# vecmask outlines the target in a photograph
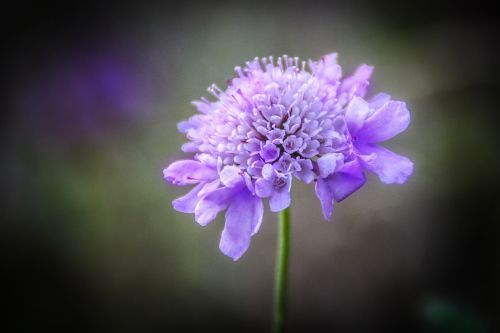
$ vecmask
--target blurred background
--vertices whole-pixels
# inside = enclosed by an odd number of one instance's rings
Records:
[[[500,332],[500,195],[499,113],[498,30],[493,10],[480,1],[462,5],[456,2],[352,1],[348,2],[214,2],[154,4],[127,1],[60,3],[53,2],[4,4],[2,11],[3,93],[1,123],[1,170],[4,198],[1,205],[0,244],[4,331],[127,332],[266,332],[271,326],[272,296],[277,215],[266,210],[263,226],[243,258],[236,263],[219,253],[218,244],[223,222],[221,218],[203,229],[193,221],[193,216],[172,211],[171,201],[187,191],[164,183],[161,169],[184,154],[179,149],[184,140],[175,124],[196,112],[190,101],[207,94],[206,89],[213,81],[222,86],[233,74],[233,68],[256,56],[285,54],[316,59],[335,50],[346,74],[362,62],[376,66],[370,92],[385,91],[408,104],[413,116],[410,128],[386,145],[415,162],[415,174],[405,186],[386,186],[370,175],[368,185],[337,206],[331,223],[324,222],[313,188],[295,182],[293,190],[289,330],[295,332]]]

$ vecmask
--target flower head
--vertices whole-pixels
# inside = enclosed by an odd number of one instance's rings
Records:
[[[186,153],[194,153],[193,159],[174,162],[164,170],[164,179],[178,186],[197,184],[188,194],[173,201],[173,206],[178,211],[195,214],[195,220],[202,225],[210,223],[221,211],[226,210],[226,221],[220,244],[221,251],[236,260],[247,250],[252,236],[258,231],[263,215],[262,198],[268,198],[271,211],[277,212],[289,207],[291,200],[290,192],[294,177],[306,183],[316,180],[316,194],[320,200],[325,218],[329,220],[333,211],[333,202],[342,200],[365,184],[364,168],[374,172],[386,183],[403,183],[412,174],[413,162],[377,145],[405,130],[409,123],[409,113],[404,102],[394,101],[386,94],[380,94],[369,100],[364,100],[373,66],[361,65],[352,76],[342,79],[341,67],[337,63],[335,54],[328,54],[317,61],[299,62],[299,58],[281,57],[274,61],[272,57],[257,59],[247,63],[244,68],[236,67],[237,78],[230,80],[225,91],[213,84],[209,89],[215,100],[202,99],[193,103],[200,112],[177,126],[190,140],[181,147]]]

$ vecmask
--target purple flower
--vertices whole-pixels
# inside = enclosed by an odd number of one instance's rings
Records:
[[[267,164],[262,168],[262,177],[255,182],[255,192],[258,197],[265,198],[269,197],[270,198],[269,202],[271,211],[278,212],[286,208],[290,205],[291,197],[290,193],[291,185],[291,174],[279,172],[274,166]]]
[[[194,213],[196,221],[203,226],[214,220],[219,212],[226,210],[224,227],[219,247],[222,252],[237,261],[248,248],[252,237],[259,229],[263,214],[262,198],[268,198],[271,211],[278,212],[290,206],[293,176],[307,184],[316,179],[316,192],[327,220],[331,218],[334,201],[341,201],[365,184],[364,169],[377,173],[383,183],[404,183],[413,171],[413,162],[377,145],[405,130],[409,123],[409,113],[404,103],[391,100],[387,94],[380,94],[369,100],[364,99],[373,67],[362,64],[352,76],[342,79],[341,69],[336,60],[336,54],[329,54],[317,61],[299,62],[299,58],[281,57],[275,62],[272,57],[252,60],[244,68],[236,67],[237,75],[224,91],[213,84],[209,89],[215,100],[202,99],[193,103],[200,112],[177,126],[190,141],[182,146],[183,151],[195,154],[193,159],[174,162],[164,170],[164,179],[178,186],[195,185],[189,193],[173,202],[174,209],[187,213]]]
[[[270,142],[267,142],[261,149],[259,153],[260,156],[264,162],[271,162],[276,160],[280,155],[280,149],[274,144]]]

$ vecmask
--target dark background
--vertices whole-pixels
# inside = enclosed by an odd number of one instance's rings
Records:
[[[174,125],[196,111],[188,102],[206,94],[205,88],[214,81],[222,86],[234,67],[256,56],[289,54],[312,59],[335,50],[346,74],[362,62],[375,65],[371,92],[384,91],[407,102],[412,113],[412,126],[387,145],[415,162],[415,174],[405,186],[384,186],[373,176],[361,191],[336,207],[332,223],[324,223],[312,188],[294,183],[289,329],[298,332],[499,332],[500,228],[500,195],[498,30],[496,11],[485,2],[362,1],[347,2],[185,2],[158,4],[128,1],[61,3],[6,2],[2,9],[2,93],[1,169],[4,196],[1,207],[0,244],[3,326],[6,332],[36,331],[97,332],[253,332],[268,331],[271,323],[276,216],[266,210],[264,225],[244,257],[235,264],[217,250],[222,218],[204,229],[195,224],[192,216],[172,211],[170,201],[185,191],[163,183],[160,170],[169,162],[182,156],[180,145],[184,140]]]

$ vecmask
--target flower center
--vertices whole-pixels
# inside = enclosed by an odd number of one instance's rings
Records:
[[[283,188],[287,185],[287,179],[284,177],[280,175],[278,175],[273,179],[272,184],[272,185],[275,190],[279,190]]]

